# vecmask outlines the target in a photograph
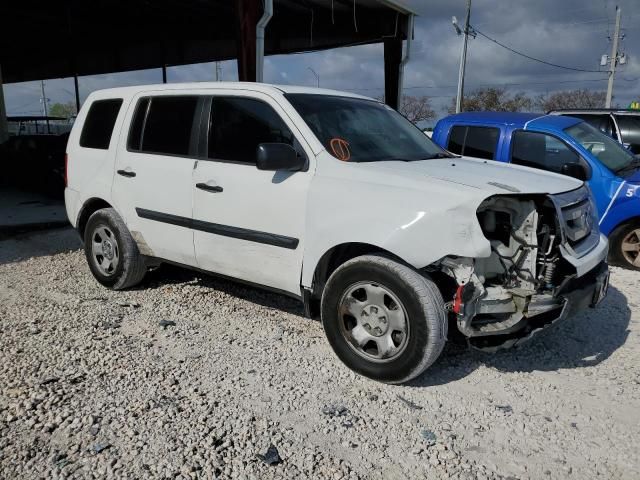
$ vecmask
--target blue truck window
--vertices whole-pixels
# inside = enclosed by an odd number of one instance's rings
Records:
[[[492,160],[495,159],[496,152],[499,135],[499,129],[487,127],[455,126],[451,129],[447,149],[453,153],[473,157]]]
[[[511,162],[514,164],[551,171],[552,172],[561,173],[564,165],[571,163],[580,163],[580,157],[560,140],[551,135],[540,133],[524,131],[515,131],[512,136],[512,147]]]

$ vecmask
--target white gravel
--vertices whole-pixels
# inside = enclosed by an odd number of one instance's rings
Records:
[[[391,479],[422,478],[533,479],[562,478],[637,479],[640,468],[640,274],[613,269],[611,295],[600,308],[573,318],[519,350],[490,355],[449,347],[438,362],[409,386],[388,386],[356,376],[337,360],[325,340],[320,323],[304,319],[299,304],[286,298],[176,268],[163,268],[151,274],[136,291],[110,292],[92,279],[74,231],[65,229],[0,241],[0,478],[272,478]],[[257,457],[275,444],[282,463],[268,466]],[[161,320],[173,321],[176,325],[160,326]]]

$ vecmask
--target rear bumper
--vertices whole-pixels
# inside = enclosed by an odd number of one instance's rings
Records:
[[[65,205],[67,216],[71,225],[75,228],[77,228],[77,222],[79,210],[79,196],[78,192],[74,190],[67,187],[64,192],[65,200]]]

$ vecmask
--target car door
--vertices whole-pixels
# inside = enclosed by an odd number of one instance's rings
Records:
[[[144,254],[188,265],[195,265],[195,253],[193,243],[193,233],[190,227],[192,215],[192,177],[197,155],[197,136],[204,97],[168,92],[149,96],[140,96],[132,103],[130,127],[121,137],[113,191],[113,195],[135,240]]]
[[[311,159],[311,151],[282,107],[268,95],[238,91],[221,92],[212,98],[207,129],[207,159],[199,161],[194,171],[193,194],[194,242],[198,266],[203,269],[298,295],[300,294],[300,278],[304,246],[305,213],[309,183],[312,176],[311,168],[299,172],[263,171],[256,168],[256,150],[260,143],[287,143],[294,146],[299,153]]]

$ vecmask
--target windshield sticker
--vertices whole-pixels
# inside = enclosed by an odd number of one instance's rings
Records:
[[[330,140],[330,146],[333,156],[342,161],[349,161],[351,157],[351,153],[349,147],[349,143],[345,140],[339,137],[335,137]]]

